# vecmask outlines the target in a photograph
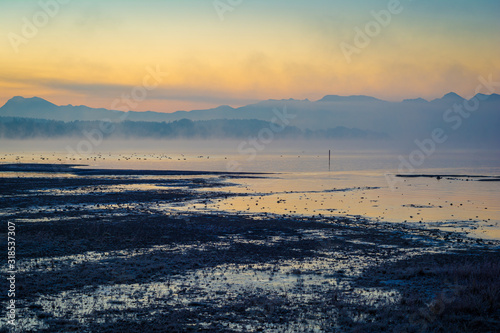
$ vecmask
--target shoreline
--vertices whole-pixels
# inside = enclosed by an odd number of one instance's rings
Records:
[[[134,175],[154,175],[158,176],[163,175],[167,176],[174,175],[184,175],[188,176],[205,175],[225,175],[232,176],[267,175],[273,174],[274,173],[252,172],[240,172],[204,171],[174,170],[151,170],[117,169],[105,169],[79,168],[77,167],[89,166],[85,164],[53,164],[31,163],[20,163],[16,164],[12,163],[0,164],[0,172],[29,172],[62,173],[70,173],[76,175],[101,175],[105,176]]]
[[[456,232],[414,228],[401,224],[374,221],[362,218],[287,216],[268,214],[228,214],[221,212],[206,214],[182,210],[186,203],[195,200],[220,200],[232,195],[222,190],[226,184],[222,173],[209,178],[177,178],[103,177],[84,174],[74,178],[4,178],[0,187],[1,216],[2,224],[15,223],[17,236],[17,269],[16,274],[18,323],[21,330],[46,332],[75,330],[109,332],[118,330],[134,332],[153,331],[180,332],[198,330],[213,332],[258,332],[337,331],[341,332],[398,330],[418,332],[422,327],[448,328],[460,325],[470,332],[494,327],[500,299],[493,299],[489,309],[485,294],[472,291],[470,276],[485,277],[475,281],[492,290],[500,290],[497,278],[500,271],[500,241],[485,241],[473,239]],[[467,316],[457,319],[457,313],[474,310],[466,307],[471,296],[483,307],[484,313],[476,314],[472,325]],[[439,295],[449,289],[457,289],[452,302],[443,302],[444,310],[435,314],[431,305],[440,300]],[[157,206],[176,204],[182,211],[157,211]],[[7,237],[0,237],[0,246],[4,247]],[[8,299],[1,293],[0,300],[4,305]],[[433,315],[422,316],[421,308]],[[2,273],[6,274],[7,265],[2,265]]]

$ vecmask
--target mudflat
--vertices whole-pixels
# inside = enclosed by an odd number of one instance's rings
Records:
[[[409,227],[403,224],[378,222],[360,218],[332,217],[315,217],[295,215],[229,213],[222,211],[204,213],[182,210],[182,206],[194,201],[202,203],[246,194],[224,191],[227,185],[246,177],[266,177],[265,174],[165,171],[96,170],[74,165],[1,165],[0,193],[1,247],[7,248],[7,225],[15,225],[16,259],[15,275],[17,330],[51,332],[176,332],[195,331],[218,332],[363,332],[368,331],[425,332],[429,331],[494,332],[500,321],[500,242],[467,238],[463,234]],[[0,297],[5,309],[12,298],[3,292]],[[2,272],[6,275],[12,269],[2,260]],[[3,331],[8,332],[4,315],[1,320]],[[7,282],[3,279],[2,291],[8,289]]]

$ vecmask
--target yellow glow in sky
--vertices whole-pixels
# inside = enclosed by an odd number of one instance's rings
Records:
[[[327,94],[352,95],[364,94],[391,100],[419,97],[433,99],[453,90],[464,96],[471,95],[480,75],[500,78],[500,51],[499,24],[496,19],[500,6],[497,2],[484,0],[473,3],[462,1],[358,1],[354,4],[347,1],[245,1],[224,12],[218,11],[211,1],[69,1],[48,0],[44,1],[1,1],[0,6],[0,29],[4,35],[0,42],[0,105],[15,95],[43,97],[57,104],[84,104],[94,107],[110,108],[113,100],[143,84],[149,68],[159,68],[164,75],[155,87],[132,109],[168,112],[212,107],[224,104],[239,106],[255,101],[272,98],[318,99]],[[342,45],[349,45],[350,54]]]

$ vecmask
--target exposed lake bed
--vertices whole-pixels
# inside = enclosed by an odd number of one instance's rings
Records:
[[[397,330],[418,331],[425,325],[436,327],[458,324],[470,329],[468,320],[453,318],[455,307],[445,301],[453,298],[453,305],[464,296],[470,282],[463,268],[491,266],[487,274],[495,274],[499,267],[499,240],[470,238],[459,228],[449,232],[442,228],[419,227],[417,223],[391,223],[380,220],[339,214],[340,207],[324,207],[332,210],[306,215],[294,208],[293,197],[300,201],[311,195],[349,195],[370,196],[377,186],[354,187],[340,186],[317,193],[297,184],[302,191],[284,190],[267,193],[245,182],[268,182],[287,176],[275,174],[255,174],[186,172],[160,173],[150,172],[100,171],[86,172],[84,167],[44,165],[18,165],[16,171],[2,171],[1,194],[2,220],[15,222],[17,230],[17,300],[20,331],[103,331],[187,331],[194,330],[240,332],[252,331],[291,332],[378,330],[388,327]],[[266,207],[265,199],[287,207],[288,211],[244,209],[225,210],[231,201],[242,200]],[[473,325],[488,330],[498,318],[498,297],[492,300],[484,315],[476,317]],[[440,303],[445,309],[433,315],[423,315],[421,309],[432,310],[431,302],[450,289],[452,295]],[[429,209],[416,204],[408,209]]]

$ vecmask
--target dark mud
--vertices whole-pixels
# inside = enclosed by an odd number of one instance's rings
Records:
[[[472,175],[458,175],[436,174],[397,174],[396,177],[405,178],[435,178],[438,180],[444,179],[448,180],[465,181],[500,181],[500,176],[494,176]]]
[[[57,177],[43,176],[5,177],[0,180],[1,233],[0,246],[6,248],[7,222],[16,223],[17,272],[16,276],[18,319],[15,331],[68,332],[259,332],[446,332],[494,332],[499,321],[500,287],[496,278],[500,272],[499,242],[465,238],[462,234],[411,228],[405,225],[377,223],[360,218],[318,218],[274,215],[269,212],[257,215],[214,213],[209,215],[169,209],[172,205],[180,206],[193,200],[219,200],[235,195],[224,191],[226,185],[248,175],[199,173],[180,178],[177,174],[117,175],[75,174],[72,166]],[[5,318],[7,295],[2,291],[2,331],[9,331]],[[3,261],[2,272],[7,273],[7,266]],[[1,290],[8,289],[2,278]]]
[[[83,168],[88,165],[76,164],[39,164],[35,163],[31,164],[27,163],[20,163],[16,164],[0,164],[0,172],[33,172],[56,173],[65,173],[82,176],[86,175],[117,176],[123,175],[130,176],[146,176],[150,175],[163,176],[186,176],[209,175],[219,175],[234,176],[238,177],[247,176],[265,175],[265,173],[226,172],[204,171],[171,170],[144,170],[122,169],[111,169]]]

